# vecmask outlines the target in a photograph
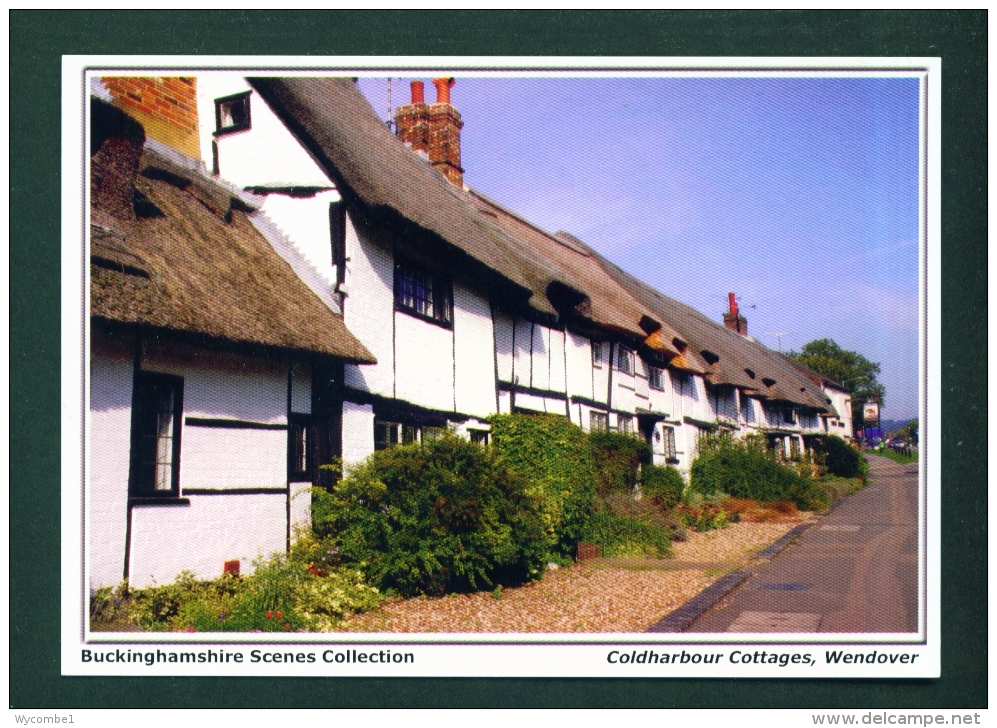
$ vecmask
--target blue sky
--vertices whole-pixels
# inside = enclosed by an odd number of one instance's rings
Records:
[[[551,232],[562,229],[576,235],[617,264],[671,296],[720,321],[728,291],[736,291],[751,334],[772,348],[792,349],[824,336],[881,364],[887,394],[883,418],[900,419],[917,416],[918,174],[918,80],[911,78],[719,78],[486,78],[457,76],[451,99],[463,117],[462,153],[466,182]],[[360,86],[380,116],[387,118],[386,79],[361,79]],[[409,79],[393,79],[393,105],[407,102]],[[426,101],[435,101],[435,90],[426,76]]]

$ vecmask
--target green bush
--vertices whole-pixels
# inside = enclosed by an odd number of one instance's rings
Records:
[[[663,467],[649,464],[643,466],[641,476],[641,491],[644,496],[650,498],[660,507],[664,509],[671,509],[680,503],[685,486],[681,473],[675,468],[671,466]]]
[[[842,478],[831,475],[826,475],[817,480],[818,485],[827,493],[830,500],[833,501],[847,496],[862,488],[864,484],[860,478]]]
[[[552,415],[506,414],[490,418],[492,446],[499,460],[525,480],[528,493],[538,499],[550,550],[563,555],[570,554],[584,520],[593,510],[595,491],[591,448],[587,437],[582,430],[563,417]]]
[[[840,437],[833,435],[825,435],[817,440],[816,447],[824,453],[824,462],[829,474],[845,478],[850,478],[868,475],[868,466],[860,452]]]
[[[107,588],[98,590],[91,599],[91,627],[97,629],[135,625],[151,631],[245,632],[329,631],[351,614],[376,608],[384,598],[379,592],[363,583],[362,576],[358,571],[338,567],[321,571],[295,557],[292,549],[292,557],[280,553],[268,559],[257,559],[253,575],[234,578],[227,575],[215,580],[198,581],[191,572],[182,572],[173,584],[132,590],[123,585],[114,590]]]
[[[715,505],[707,503],[695,508],[685,507],[678,509],[678,515],[681,522],[685,527],[701,532],[726,528],[732,523],[740,522],[740,514],[736,512],[731,513]]]
[[[752,442],[741,442],[726,433],[700,439],[700,453],[691,465],[690,489],[705,495],[724,493],[736,498],[751,498],[763,503],[790,499],[799,508],[805,510],[819,510],[825,507],[829,501],[827,494],[815,484],[812,478],[801,475],[793,469],[776,462],[771,453],[762,451]]]
[[[606,512],[591,515],[584,523],[581,534],[583,541],[600,544],[602,557],[639,557],[646,556],[663,558],[671,555],[670,543],[673,535],[672,531],[644,518],[618,515]]]
[[[593,432],[589,437],[592,446],[595,471],[595,483],[597,492],[602,495],[613,493],[631,493],[637,485],[640,466],[651,462],[652,450],[646,442],[638,437],[626,434],[606,432]]]
[[[522,479],[500,462],[493,450],[450,435],[435,440],[378,451],[349,473],[330,494],[316,489],[313,498],[313,522],[317,535],[335,546],[342,561],[363,572],[369,583],[406,595],[435,594],[491,588],[496,584],[516,584],[543,577],[548,543],[537,499],[530,496]]]

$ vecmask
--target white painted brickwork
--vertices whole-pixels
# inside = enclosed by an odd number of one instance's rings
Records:
[[[287,390],[287,370],[285,365],[232,354],[225,354],[186,347],[172,347],[168,352],[151,344],[144,347],[142,370],[173,374],[184,378],[184,414],[188,417],[223,418],[275,424],[286,424]]]
[[[330,204],[341,199],[337,191],[332,190],[316,193],[313,197],[297,198],[279,194],[268,195],[261,209],[288,238],[299,252],[320,275],[330,292],[336,283],[336,270],[332,263],[332,257],[330,223]]]
[[[260,487],[284,487],[287,481],[287,430],[235,429],[199,427],[186,425],[182,434],[180,477],[181,491],[190,488],[226,489]]]
[[[253,560],[258,556],[284,552],[286,545],[286,494],[265,494],[230,496],[225,495],[191,496],[189,506],[145,506],[133,508],[130,581],[133,586],[139,587],[172,582],[182,569],[188,569],[203,579],[216,578],[222,574],[224,561],[238,559],[243,573],[251,573]]]
[[[129,352],[130,341],[116,347],[101,335],[93,335],[92,342],[90,397],[90,456],[87,496],[89,535],[89,588],[93,590],[101,586],[118,584],[123,578],[127,515],[133,359]]]

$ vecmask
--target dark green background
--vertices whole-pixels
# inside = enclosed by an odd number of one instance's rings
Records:
[[[245,12],[15,12],[10,13],[10,239],[10,425],[10,707],[385,707],[389,706],[682,707],[983,707],[987,705],[986,374],[986,304],[987,16],[985,11],[627,12]],[[941,56],[943,60],[942,231],[942,413],[931,420],[942,440],[943,671],[941,680],[825,681],[470,679],[68,678],[59,675],[59,509],[60,55],[85,53],[140,54],[681,55],[712,56]]]

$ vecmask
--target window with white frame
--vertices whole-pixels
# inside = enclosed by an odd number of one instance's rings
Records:
[[[594,410],[590,411],[589,424],[589,428],[591,432],[608,432],[609,428],[609,421],[608,414],[604,412],[599,412]]]

